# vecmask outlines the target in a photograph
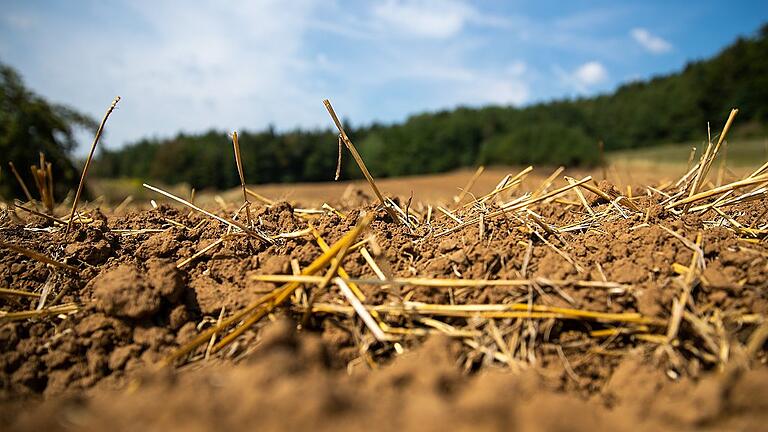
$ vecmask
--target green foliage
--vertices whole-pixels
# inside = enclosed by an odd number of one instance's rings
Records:
[[[13,162],[31,192],[35,194],[34,183],[30,170],[30,165],[39,164],[39,153],[43,151],[47,160],[52,162],[56,196],[61,197],[77,183],[78,174],[69,157],[76,144],[74,133],[75,127],[81,126],[94,130],[97,126],[94,120],[65,106],[52,104],[26,89],[19,75],[10,67],[0,64],[0,163],[2,163],[2,177],[0,177],[0,195],[7,197],[22,197],[22,191],[8,166],[8,162]]]
[[[144,140],[116,151],[102,150],[92,168],[94,175],[105,177],[136,177],[171,184],[185,182],[199,189],[207,187],[225,188],[239,184],[231,138],[227,133],[212,131],[199,135],[180,134],[169,140]],[[329,180],[333,175],[336,163],[335,135],[328,132],[308,131],[296,131],[278,134],[271,130],[256,133],[241,131],[239,137],[245,177],[249,183],[270,183]]]
[[[539,123],[521,127],[521,128],[505,134],[496,136],[486,142],[482,149],[480,161],[484,164],[547,164],[555,160],[561,164],[571,166],[580,164],[585,165],[593,165],[598,163],[599,156],[595,149],[596,145],[593,140],[577,127],[570,127],[555,123]]]

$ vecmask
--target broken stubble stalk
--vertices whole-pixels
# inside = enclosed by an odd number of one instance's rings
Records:
[[[375,183],[373,178],[356,148],[347,135],[329,100],[325,99],[323,102],[333,121],[338,130],[343,143],[351,153],[357,164],[383,208],[387,211],[388,215],[395,221],[400,220],[396,212],[387,204],[384,197]]]

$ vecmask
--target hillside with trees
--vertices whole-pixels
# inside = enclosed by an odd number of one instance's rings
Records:
[[[708,121],[716,131],[732,107],[740,108],[738,123],[744,133],[761,134],[768,121],[768,24],[754,36],[738,40],[711,59],[689,63],[681,72],[623,85],[611,94],[542,103],[521,108],[494,106],[479,108],[464,108],[414,115],[401,124],[346,127],[375,176],[393,176],[439,172],[479,164],[593,165],[598,163],[597,143],[602,140],[609,151],[704,139]],[[129,177],[169,183],[185,182],[195,187],[229,188],[239,184],[227,131],[212,131],[200,134],[180,134],[171,138],[142,140],[119,149],[101,151],[92,169],[92,174],[104,177]],[[271,128],[261,132],[239,131],[246,178],[253,183],[266,183],[331,180],[335,171],[337,135],[330,129],[278,132]],[[58,146],[45,152],[67,153],[71,148],[71,136],[66,121],[47,124],[48,129],[63,131],[64,141],[55,141],[60,134],[53,133],[44,140],[24,136],[18,131],[27,129],[7,125],[16,121],[13,104],[7,95],[10,82],[5,71],[3,84],[0,148],[4,149],[2,158],[23,166],[40,144],[33,149],[24,143],[54,143]],[[361,175],[347,156],[342,178],[357,178]]]

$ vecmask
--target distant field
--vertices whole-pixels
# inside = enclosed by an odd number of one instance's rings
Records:
[[[665,181],[679,178],[686,171],[692,146],[697,148],[695,161],[699,158],[704,146],[698,143],[684,143],[617,152],[607,153],[608,166],[603,169],[568,168],[565,173],[574,177],[590,175],[599,180],[605,174],[611,182],[622,188],[627,185],[646,184],[659,184]],[[465,168],[446,173],[394,178],[380,178],[373,174],[383,191],[393,196],[408,197],[413,190],[416,199],[435,202],[449,201],[472,176],[475,168]],[[307,204],[320,204],[340,198],[351,184],[365,191],[369,190],[364,180],[335,182],[262,184],[249,186],[254,190],[269,197]],[[741,177],[768,159],[768,140],[760,139],[738,140],[728,144],[725,150],[728,170],[725,174],[725,179]],[[94,179],[88,183],[95,196],[101,196],[108,202],[117,203],[130,195],[135,202],[145,202],[151,199],[162,201],[156,194],[142,187],[142,179]],[[519,172],[523,167],[488,167],[483,175],[478,178],[472,190],[487,192],[506,174]],[[208,189],[197,191],[197,201],[203,203],[210,203],[217,194],[228,200],[234,200],[240,193],[239,187],[224,191]],[[537,166],[523,183],[522,189],[534,189],[557,167]],[[188,184],[158,185],[177,195],[188,198],[191,190]],[[711,178],[716,179],[722,156],[716,162]],[[561,176],[555,183],[562,185],[564,181]],[[333,173],[328,172],[328,179],[332,178]]]
[[[700,155],[703,144],[686,143],[608,153],[608,166],[604,169],[608,179],[623,189],[626,185],[649,184],[659,184],[679,177],[686,171],[692,145],[697,147],[696,161]],[[396,178],[377,178],[377,182],[384,192],[393,196],[408,197],[413,191],[415,199],[436,202],[450,200],[471,177],[475,170],[470,167],[453,172]],[[319,204],[340,198],[351,184],[364,191],[368,190],[364,180],[355,181],[252,185],[251,189],[274,199],[283,199],[304,204]],[[729,142],[726,150],[727,166],[726,178],[733,178],[742,176],[768,159],[768,141],[754,139]],[[89,183],[96,196],[102,196],[109,202],[120,202],[130,194],[136,202],[147,202],[150,198],[161,201],[157,194],[142,188],[140,179],[96,179]],[[488,167],[472,188],[473,192],[486,192],[492,189],[504,175],[518,172],[524,167]],[[225,191],[205,190],[197,192],[197,202],[210,203],[217,194],[228,200],[235,200],[240,193],[239,187]],[[555,167],[537,166],[523,184],[522,190],[534,188],[550,174]],[[576,177],[591,175],[596,179],[602,179],[603,168],[585,169],[566,169],[566,174]],[[190,187],[183,183],[165,188],[181,197],[189,198]],[[720,164],[717,160],[711,178],[716,178]],[[564,184],[561,176],[555,184]]]
[[[704,141],[679,144],[672,144],[654,147],[649,147],[633,150],[608,153],[608,160],[612,163],[625,163],[640,164],[644,163],[680,165],[687,164],[692,146],[697,148],[696,159],[700,156],[706,145]],[[727,166],[732,167],[750,167],[759,165],[763,161],[768,160],[768,139],[761,139],[736,140],[732,142],[728,142],[726,147],[721,151],[727,159]]]

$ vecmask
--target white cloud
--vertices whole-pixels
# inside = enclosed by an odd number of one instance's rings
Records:
[[[372,12],[374,19],[383,31],[391,35],[409,36],[433,39],[446,39],[460,34],[469,23],[473,23],[488,27],[498,27],[506,25],[506,20],[497,17],[484,15],[462,0],[387,0],[374,6]]]
[[[589,61],[570,71],[567,71],[558,66],[553,67],[553,72],[559,79],[564,88],[584,94],[607,82],[609,78],[608,72],[605,66],[601,63],[597,61]]]
[[[448,94],[449,98],[454,99],[445,101],[447,105],[462,105],[479,106],[488,104],[520,106],[529,101],[530,93],[527,74],[527,65],[521,61],[516,61],[499,70],[476,70],[462,69],[460,73],[456,73],[453,82],[446,82],[445,88],[452,89]]]
[[[575,82],[583,87],[591,87],[605,82],[608,78],[608,73],[605,67],[600,62],[594,61],[585,63],[577,68],[572,75]]]
[[[630,31],[631,37],[645,49],[654,54],[662,54],[671,51],[672,47],[671,43],[658,36],[653,35],[646,28],[635,28]]]
[[[373,7],[372,11],[375,18],[379,20],[385,27],[397,29],[404,34],[414,36],[441,39],[454,36],[461,32],[464,27],[474,13],[472,8],[462,2],[456,1],[421,0],[410,1],[396,0],[388,0]]]

